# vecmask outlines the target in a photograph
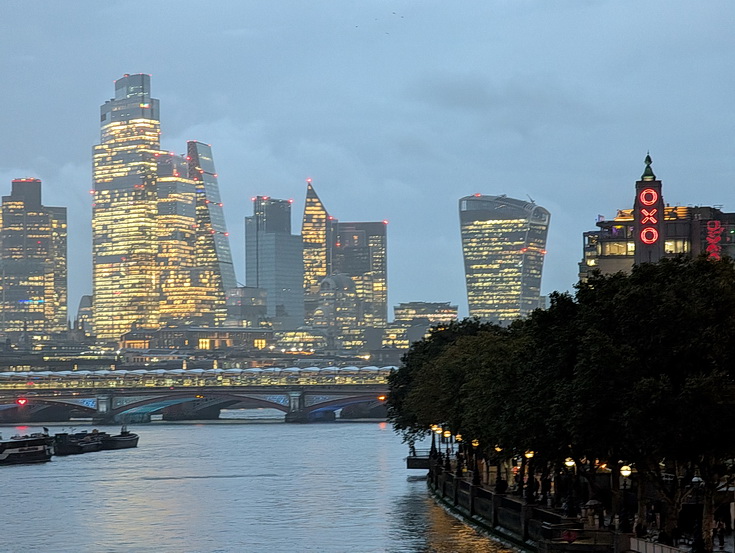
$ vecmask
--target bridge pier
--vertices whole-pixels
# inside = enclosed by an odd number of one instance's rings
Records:
[[[97,409],[93,417],[93,422],[96,424],[109,424],[114,423],[114,416],[111,416],[110,412],[112,411],[112,396],[108,395],[96,395],[97,403]]]

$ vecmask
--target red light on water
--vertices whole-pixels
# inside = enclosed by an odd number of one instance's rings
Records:
[[[17,404],[21,406],[22,406],[26,405],[28,400],[25,398],[17,398],[16,401]]]

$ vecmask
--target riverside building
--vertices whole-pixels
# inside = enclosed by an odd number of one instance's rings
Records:
[[[66,208],[42,206],[41,181],[33,178],[13,179],[11,194],[2,198],[0,233],[0,256],[1,330],[5,333],[17,333],[28,332],[48,334],[61,332],[67,329],[67,217]]]
[[[505,325],[539,307],[541,302],[540,289],[550,215],[548,211],[532,202],[510,198],[504,195],[490,196],[477,194],[459,199],[460,225],[469,311],[470,316]]]
[[[218,325],[226,317],[225,290],[235,286],[232,263],[209,146],[190,141],[186,158],[160,149],[159,101],[151,96],[149,75],[125,75],[115,82],[115,97],[101,106],[101,141],[93,149],[93,311],[94,331],[100,340],[114,341],[133,328],[153,329],[172,323]]]
[[[635,264],[657,261],[663,257],[673,257],[678,255],[697,256],[703,253],[716,260],[724,256],[735,257],[735,213],[725,213],[719,207],[707,206],[669,206],[663,202],[662,183],[653,173],[651,157],[646,155],[644,172],[635,187],[636,193],[632,208],[618,210],[614,219],[606,220],[600,217],[596,224],[599,229],[583,233],[583,258],[579,266],[579,278],[584,281],[594,269],[606,275],[622,271],[629,272]]]

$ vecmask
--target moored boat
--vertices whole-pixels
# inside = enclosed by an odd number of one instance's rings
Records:
[[[53,453],[52,443],[53,439],[46,433],[33,433],[33,434],[21,436],[17,435],[8,440],[2,440],[0,437],[0,465],[45,462],[50,460]]]
[[[137,447],[139,437],[137,434],[129,432],[126,426],[122,426],[120,434],[116,435],[110,435],[106,434],[102,439],[102,449],[108,450],[113,449],[120,449]]]
[[[54,454],[59,456],[85,453],[94,451],[98,451],[103,448],[102,443],[103,438],[108,435],[95,429],[90,433],[86,431],[72,434],[66,433],[58,433],[54,435]]]

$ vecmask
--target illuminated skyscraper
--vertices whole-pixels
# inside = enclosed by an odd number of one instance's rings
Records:
[[[305,300],[305,316],[307,323],[311,323],[314,311],[319,303],[321,281],[332,273],[332,248],[334,240],[333,234],[336,220],[330,216],[311,184],[311,179],[307,179],[307,191],[301,231],[303,242],[303,259],[304,273],[303,284]]]
[[[291,201],[259,196],[253,199],[254,215],[245,218],[246,250],[246,286],[260,288],[267,290],[267,314],[276,330],[294,330],[304,324],[303,253],[303,245],[300,235],[291,235]]]
[[[335,274],[345,274],[355,282],[355,290],[361,304],[361,316],[359,322],[360,327],[374,328],[383,327],[387,324],[387,255],[386,222],[349,222],[347,223],[337,223],[333,251],[333,270]]]
[[[187,158],[189,162],[189,178],[196,182],[196,236],[195,259],[199,271],[197,276],[202,286],[208,290],[207,294],[213,303],[209,308],[204,304],[198,309],[202,313],[212,313],[211,320],[205,321],[209,324],[221,324],[226,316],[226,299],[229,291],[237,289],[237,284],[224,214],[211,147],[201,142],[189,141],[187,145]]]
[[[470,316],[505,325],[515,319],[526,315],[539,306],[541,280],[550,215],[547,210],[533,203],[501,196],[486,196],[478,194],[459,199],[461,233]]]
[[[159,102],[150,96],[150,75],[126,75],[115,82],[115,98],[101,106],[101,143],[94,148],[93,259],[93,307],[95,332],[99,339],[116,340],[132,328],[156,328],[161,325],[192,324],[220,324],[225,318],[225,290],[235,282],[210,148],[202,143],[190,142],[186,158],[160,150]]]
[[[158,327],[159,285],[156,268],[158,244],[156,177],[157,164],[156,155],[160,149],[159,101],[150,97],[150,75],[126,75],[115,82],[115,98],[101,106],[101,143],[94,147],[93,160],[94,192],[93,215],[93,305],[95,329],[98,338],[116,340],[135,325],[150,328]]]
[[[41,180],[29,178],[12,180],[11,196],[2,196],[2,221],[0,227],[0,273],[2,332],[61,332],[67,328],[67,227],[66,208],[43,206],[41,202]]]

